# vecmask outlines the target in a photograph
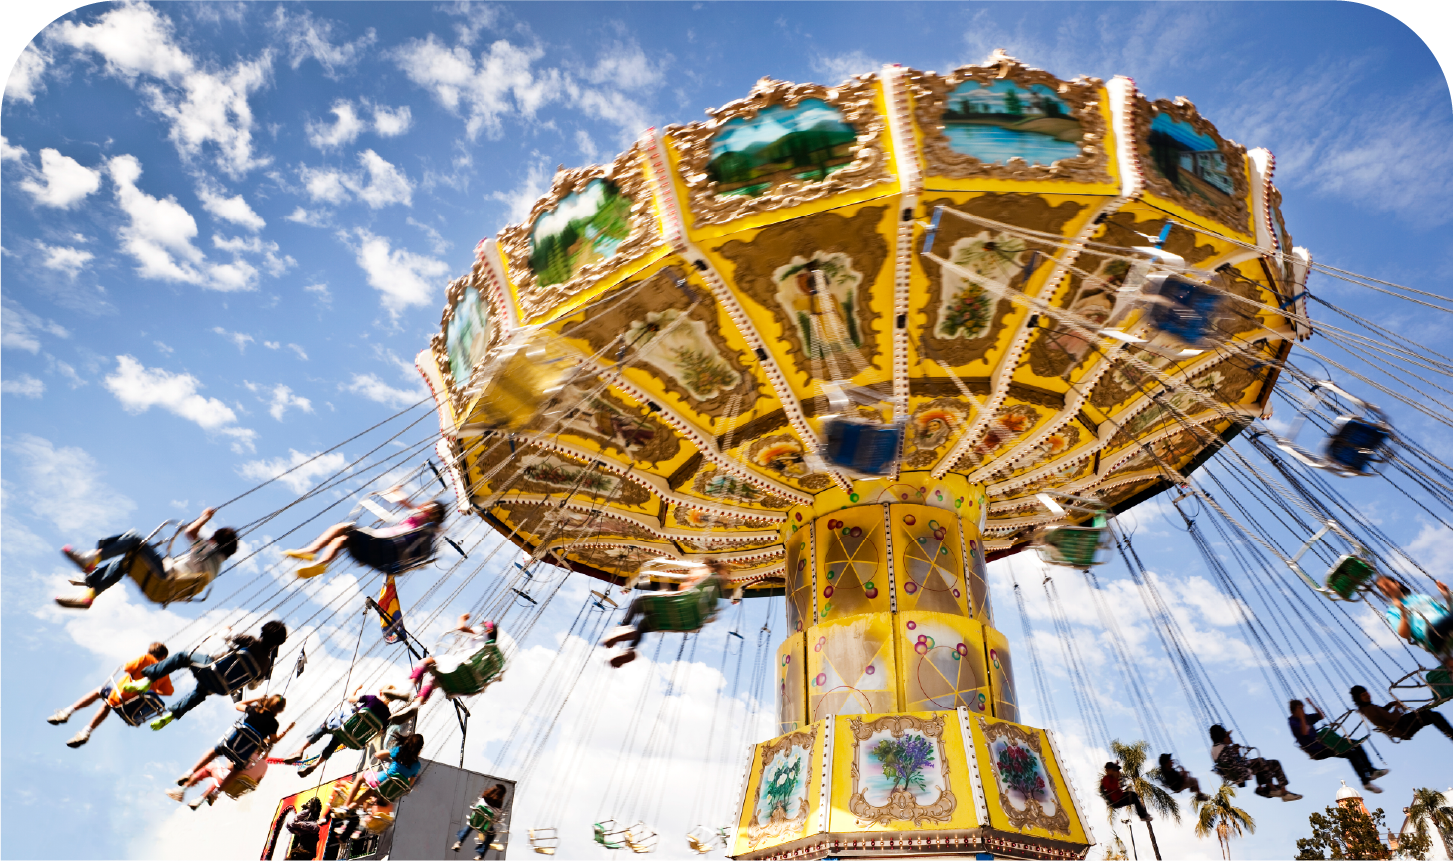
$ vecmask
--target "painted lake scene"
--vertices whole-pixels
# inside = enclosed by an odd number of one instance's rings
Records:
[[[820,99],[806,99],[792,107],[775,106],[762,109],[753,119],[740,118],[727,121],[711,141],[712,157],[706,168],[709,178],[716,183],[718,195],[758,196],[779,183],[793,180],[820,181],[852,162],[856,130],[844,121],[840,112]]]
[[[1078,156],[1083,131],[1068,105],[1049,87],[1036,84],[1025,88],[1009,80],[998,80],[986,85],[972,80],[961,84],[948,95],[942,119],[951,148],[988,164],[1004,164],[1015,157],[1030,164],[1050,165],[1059,160]]]
[[[530,266],[541,286],[566,282],[586,266],[609,258],[629,235],[631,202],[608,180],[598,179],[589,182],[583,190],[565,196],[553,210],[541,214],[536,220],[531,239]]]
[[[1226,161],[1215,140],[1208,135],[1196,132],[1190,124],[1162,113],[1155,115],[1147,141],[1152,151],[1153,162],[1158,172],[1183,192],[1196,195],[1215,204],[1229,203],[1234,192],[1234,185],[1227,170]]]

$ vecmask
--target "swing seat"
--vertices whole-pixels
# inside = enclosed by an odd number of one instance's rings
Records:
[[[1408,711],[1418,711],[1437,707],[1453,699],[1453,671],[1443,667],[1431,669],[1418,669],[1393,682],[1389,689],[1391,696]]]
[[[245,768],[241,770],[219,786],[222,792],[235,800],[255,790],[266,773],[268,766],[265,750],[258,752]]]
[[[632,852],[639,854],[647,854],[654,851],[659,841],[658,833],[641,822],[637,822],[627,830],[625,839],[626,845]]]
[[[167,710],[164,702],[158,695],[148,690],[122,701],[120,705],[112,708],[129,726],[138,726],[159,716]],[[121,683],[131,678],[124,669],[119,669],[107,685],[107,696],[111,690],[118,690]]]
[[[195,667],[198,684],[205,684],[209,691],[218,695],[228,695],[241,690],[246,686],[263,679],[263,671],[249,651],[239,649],[230,651],[214,659],[208,664]]]
[[[529,829],[528,834],[529,842],[534,852],[543,855],[554,855],[559,843],[558,832],[557,828],[551,828]]]
[[[825,457],[832,464],[861,474],[881,476],[890,473],[893,463],[899,458],[904,430],[903,423],[882,424],[844,416],[829,416],[824,419],[824,431],[826,439]]]
[[[1333,727],[1324,727],[1317,730],[1316,739],[1336,756],[1342,756],[1352,751],[1360,745],[1359,741],[1343,737]]]
[[[364,750],[371,740],[384,730],[384,722],[372,710],[364,708],[358,710],[344,722],[341,727],[332,733],[333,737],[342,742],[344,747],[355,750]]]
[[[1377,573],[1376,568],[1369,562],[1356,554],[1347,554],[1340,557],[1330,569],[1326,578],[1326,590],[1344,601],[1355,600],[1358,594],[1369,589]]]
[[[264,740],[251,726],[239,721],[233,726],[231,732],[216,749],[234,763],[250,763],[258,753],[266,753]]]
[[[1150,304],[1147,317],[1153,327],[1191,346],[1204,345],[1212,331],[1222,300],[1220,292],[1209,286],[1172,274],[1157,273],[1148,277],[1144,295],[1156,297],[1157,301]]]
[[[394,814],[391,810],[370,811],[361,818],[361,826],[371,835],[377,836],[381,834],[394,824],[395,818]]]
[[[395,803],[412,789],[414,781],[398,776],[392,776],[380,782],[376,792],[379,797],[390,803]]]
[[[168,577],[165,571],[158,571],[146,563],[134,549],[123,561],[124,569],[147,599],[164,607],[172,603],[184,603],[205,600],[212,578],[203,576],[185,577]],[[168,556],[176,534],[163,546],[153,544],[152,549],[162,558]],[[156,535],[169,524],[176,521],[166,520],[159,525],[144,539],[146,544],[151,545]]]
[[[686,838],[690,849],[699,854],[708,854],[719,846],[726,846],[727,842],[724,833],[725,829],[711,829],[703,825],[697,825],[687,832]]]
[[[1100,552],[1108,541],[1107,521],[1103,515],[1096,515],[1088,526],[1059,526],[1051,527],[1042,533],[1036,546],[1036,552],[1043,561],[1052,564],[1081,568],[1087,568],[1101,563]]]
[[[468,811],[467,824],[482,835],[495,824],[498,811],[483,802],[476,802]]]
[[[474,393],[478,396],[469,422],[498,430],[517,431],[529,424],[544,404],[549,412],[548,402],[564,388],[574,369],[563,346],[554,339],[522,332],[516,339],[498,349],[483,362],[492,372]],[[466,381],[455,381],[462,386]]]
[[[652,630],[660,632],[692,632],[700,630],[715,614],[720,597],[720,585],[716,578],[712,577],[690,589],[678,592],[643,596],[643,608]]]
[[[593,824],[593,838],[595,842],[607,849],[615,850],[626,848],[625,841],[628,835],[628,829],[622,829],[612,820],[605,820]]]
[[[1342,472],[1354,475],[1369,475],[1373,464],[1385,461],[1392,430],[1385,424],[1356,416],[1342,416],[1333,425],[1332,432],[1326,446],[1325,457],[1329,465]]]
[[[434,674],[438,686],[450,697],[467,696],[480,693],[489,685],[501,678],[506,667],[506,661],[496,642],[488,642],[482,636],[468,638],[456,648],[448,649],[435,661]]]

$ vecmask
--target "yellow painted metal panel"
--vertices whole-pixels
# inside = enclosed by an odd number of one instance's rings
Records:
[[[970,722],[992,827],[999,830],[1076,843],[1087,843],[1084,827],[1076,813],[1061,765],[1055,756],[1044,731],[983,715],[975,715]]]
[[[835,718],[831,798],[830,831],[835,833],[958,830],[978,827],[965,750],[955,711],[923,711],[908,713]]]
[[[985,630],[982,624],[964,615],[928,612],[900,611],[896,618],[896,633],[901,664],[902,702],[906,710],[945,710],[966,707],[973,713],[987,713],[991,702],[990,682],[985,663]]]
[[[746,798],[730,855],[763,850],[820,833],[819,807],[826,724],[818,723],[756,745],[746,785]]]
[[[891,613],[862,614],[814,626],[806,632],[808,711],[809,719],[815,721],[834,715],[879,713],[892,710],[897,704],[897,670],[894,649]]]
[[[794,731],[806,723],[806,682],[805,635],[801,633],[789,634],[777,650],[776,673],[779,730],[783,732]]]

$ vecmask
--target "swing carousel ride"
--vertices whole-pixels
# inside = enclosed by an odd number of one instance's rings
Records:
[[[619,677],[597,649],[625,596],[638,597],[665,693],[643,681],[591,834],[605,850],[655,851],[664,781],[647,779],[674,746],[703,626],[722,615],[719,701],[693,753],[708,765],[695,784],[688,848],[743,859],[940,855],[1083,859],[1095,842],[1090,813],[1057,743],[1044,663],[1062,658],[1087,744],[1103,750],[1129,730],[1111,732],[1054,581],[1083,576],[1096,603],[1111,677],[1156,751],[1175,752],[1175,742],[1094,571],[1122,559],[1195,722],[1243,733],[1117,516],[1156,496],[1177,513],[1274,696],[1341,703],[1350,684],[1378,685],[1414,712],[1453,699],[1446,641],[1392,651],[1362,625],[1388,605],[1373,584],[1384,573],[1433,595],[1428,570],[1338,490],[1341,480],[1380,476],[1440,525],[1453,510],[1453,469],[1349,388],[1395,402],[1414,424],[1453,425],[1453,411],[1415,395],[1453,379],[1453,360],[1309,292],[1309,273],[1429,311],[1453,312],[1447,299],[1319,264],[1289,241],[1269,152],[1228,141],[1185,99],[1148,101],[1127,78],[1062,80],[1002,56],[945,75],[891,66],[832,87],[765,80],[700,123],[649,131],[610,164],[560,171],[527,220],[479,243],[472,271],[450,283],[440,331],[416,360],[432,395],[329,450],[391,434],[290,504],[239,529],[244,536],[317,499],[327,506],[224,570],[224,574],[351,498],[355,519],[396,520],[385,506],[445,490],[456,502],[440,547],[418,540],[396,558],[340,561],[381,594],[361,608],[322,581],[258,578],[228,597],[331,639],[354,637],[332,620],[363,611],[362,627],[338,679],[315,672],[290,692],[308,726],[351,694],[423,661],[444,696],[408,719],[436,759],[457,741],[463,766],[471,699],[497,682],[573,571],[596,580],[491,765],[525,792],[554,782],[512,842],[548,856],[559,848],[579,776],[573,772],[602,730],[591,711]],[[1013,587],[1043,728],[1024,724],[1012,645],[996,626],[986,563],[1032,548],[1053,573],[1042,581],[1061,655],[1040,656],[1018,584]],[[386,722],[362,709],[335,728],[335,742],[371,757]],[[462,607],[499,627],[456,630],[430,650],[415,637]],[[307,662],[307,632],[278,655],[278,689],[287,693]],[[321,784],[282,803],[269,848],[287,817],[347,787]],[[759,691],[775,687],[775,737],[757,739]],[[1364,732],[1350,706],[1323,731],[1330,746]],[[406,477],[410,492],[370,490],[431,450],[436,454]],[[743,631],[748,597],[769,610],[753,649]],[[500,847],[510,842],[509,814],[479,809]],[[149,695],[125,721],[135,726],[163,706]],[[241,608],[208,624],[252,625],[257,615]],[[785,606],[785,638],[772,637],[775,597]],[[1311,323],[1310,300],[1344,319]],[[197,619],[171,640],[175,651],[200,632]],[[1268,422],[1276,398],[1290,406],[1291,421]],[[149,587],[153,601],[203,600]],[[389,806],[366,830],[387,831],[395,813]],[[413,785],[405,780],[380,796],[397,803]],[[491,565],[503,547],[520,561]]]

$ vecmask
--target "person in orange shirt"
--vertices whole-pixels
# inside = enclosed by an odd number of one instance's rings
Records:
[[[117,689],[109,682],[102,687],[88,693],[72,706],[61,709],[46,720],[53,725],[65,724],[72,714],[98,700],[102,702],[89,724],[66,743],[70,748],[77,748],[87,743],[93,730],[105,719],[112,709],[137,696],[137,692]],[[125,664],[123,668],[131,681],[143,680],[142,669],[157,663],[168,656],[169,650],[163,643],[153,642],[146,653]],[[160,696],[170,696],[175,692],[168,676],[151,681],[150,691]]]

